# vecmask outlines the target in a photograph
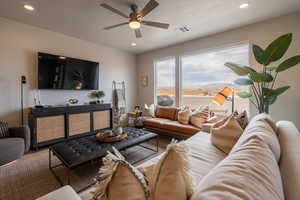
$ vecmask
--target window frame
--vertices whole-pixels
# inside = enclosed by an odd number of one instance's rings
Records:
[[[154,71],[154,100],[154,104],[157,104],[157,92],[156,94],[157,88],[157,67],[156,63],[170,59],[174,59],[175,61],[175,106],[181,106],[182,100],[182,86],[183,84],[182,79],[183,73],[182,62],[182,58],[188,56],[194,56],[198,54],[207,53],[228,48],[232,48],[236,46],[247,45],[248,45],[248,62],[251,67],[251,65],[252,51],[251,51],[253,44],[248,40],[244,40],[246,41],[242,41],[234,43],[221,45],[216,47],[200,49],[201,50],[188,51],[190,52],[182,53],[177,55],[169,56],[163,58],[157,59],[153,61]],[[250,91],[250,86],[249,89]]]
[[[153,101],[156,106],[157,104],[157,77],[158,79],[157,74],[157,64],[158,62],[162,62],[168,60],[174,59],[175,63],[175,106],[178,106],[176,102],[177,96],[178,96],[176,88],[177,86],[177,82],[176,75],[177,77],[177,72],[176,68],[177,70],[176,56],[170,56],[166,57],[154,60],[153,62],[154,70],[154,85],[153,90],[154,88],[153,94],[154,92]]]

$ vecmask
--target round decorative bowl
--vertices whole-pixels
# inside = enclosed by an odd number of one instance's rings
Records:
[[[115,135],[111,135],[112,133],[112,131],[103,131],[105,132],[100,132],[95,135],[97,136],[95,136],[98,141],[103,142],[108,142],[106,143],[113,142],[117,142],[122,140],[128,136],[129,135],[125,132],[121,133],[123,134]]]

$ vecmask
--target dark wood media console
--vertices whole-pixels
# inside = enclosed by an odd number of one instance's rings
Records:
[[[60,107],[31,108],[29,114],[29,124],[31,131],[31,148],[35,150],[41,147],[43,147],[60,142],[75,138],[94,134],[101,130],[108,129],[112,128],[112,113],[111,104],[96,104],[94,105],[66,106]]]

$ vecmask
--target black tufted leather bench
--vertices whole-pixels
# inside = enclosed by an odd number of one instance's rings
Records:
[[[51,166],[51,153],[53,153],[62,163],[65,167],[70,169],[75,168],[80,165],[93,160],[98,159],[106,155],[108,151],[112,151],[112,146],[119,150],[123,150],[133,146],[135,146],[155,138],[159,135],[145,130],[133,128],[123,128],[129,134],[126,138],[119,142],[107,143],[102,143],[96,140],[95,136],[89,136],[75,139],[60,143],[54,145],[49,148],[49,167],[60,183],[63,185],[61,180],[57,176],[53,169],[58,166]],[[69,176],[68,178],[68,185],[69,183]]]

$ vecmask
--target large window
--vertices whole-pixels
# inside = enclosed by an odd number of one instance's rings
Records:
[[[247,91],[249,88],[234,84],[234,80],[238,78],[238,76],[228,68],[224,66],[224,63],[229,62],[240,63],[238,64],[249,65],[249,45],[246,44],[236,46],[206,51],[191,55],[183,56],[181,58],[181,75],[182,79],[181,94],[181,105],[187,105],[193,108],[199,107],[201,105],[206,105],[210,103],[212,99],[218,92],[220,90],[226,86],[232,88],[237,92],[243,91]],[[236,110],[248,110],[249,106],[249,100],[241,99],[236,96],[235,98],[236,102]],[[219,106],[215,108],[226,110],[230,110],[231,104],[230,102],[226,102],[223,106]],[[211,106],[215,106],[213,103]]]
[[[171,59],[166,59],[158,61],[155,62],[156,84],[156,103],[163,106],[171,105],[175,105],[176,83],[176,72],[175,74],[176,69],[175,62],[175,58],[169,58]]]
[[[247,91],[249,87],[238,86],[233,81],[239,77],[224,65],[227,62],[232,62],[245,65],[249,65],[249,44],[242,44],[233,46],[209,50],[187,55],[179,56],[175,58],[163,60],[155,62],[156,77],[156,102],[158,103],[169,98],[173,100],[173,105],[184,106],[188,106],[191,108],[196,108],[203,105],[209,105],[215,109],[226,112],[231,110],[231,102],[226,102],[223,106],[218,106],[211,102],[219,90],[226,86],[233,88],[235,92]],[[235,109],[240,111],[243,110],[249,110],[249,99],[241,99],[235,96]],[[179,62],[175,62],[177,58]],[[177,71],[180,74],[176,74]]]

